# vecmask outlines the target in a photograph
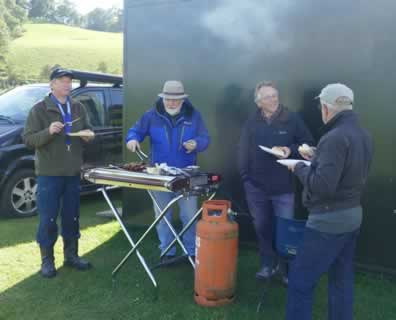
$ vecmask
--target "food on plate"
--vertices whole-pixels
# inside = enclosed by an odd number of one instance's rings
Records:
[[[312,157],[314,154],[315,148],[308,146],[310,145],[304,144],[298,147],[298,151],[302,154],[306,155],[310,157]]]
[[[154,166],[156,167],[147,167],[146,170],[147,173],[152,174],[159,175],[161,172],[161,168],[158,166]]]

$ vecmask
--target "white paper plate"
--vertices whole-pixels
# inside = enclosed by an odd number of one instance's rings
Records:
[[[285,166],[292,165],[294,165],[298,163],[299,162],[303,162],[305,165],[310,166],[311,164],[311,162],[309,161],[297,159],[280,159],[282,160],[277,160],[277,162]]]
[[[270,148],[260,145],[259,144],[259,148],[266,152],[271,154],[277,156],[283,157],[284,155],[284,153],[279,151],[273,150]]]
[[[69,136],[86,137],[94,137],[95,135],[93,131],[87,131],[83,130],[81,131],[70,133],[68,133]]]

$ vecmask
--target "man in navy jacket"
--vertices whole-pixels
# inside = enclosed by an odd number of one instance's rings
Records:
[[[309,215],[303,241],[298,250],[297,256],[291,267],[286,320],[311,320],[314,289],[324,273],[328,272],[328,320],[353,320],[353,298],[354,276],[353,262],[357,238],[359,233],[362,217],[361,197],[366,184],[369,170],[373,155],[373,143],[370,134],[362,127],[356,114],[352,109],[354,95],[351,89],[341,83],[327,85],[319,94],[322,117],[324,123],[323,132],[310,166],[301,162],[288,166],[296,175],[304,186],[303,197],[304,205],[309,209]]]
[[[313,139],[301,118],[295,113],[290,111],[279,103],[278,91],[272,82],[262,82],[257,85],[255,92],[255,101],[258,107],[255,113],[251,115],[243,127],[239,145],[239,165],[240,173],[244,186],[249,210],[252,216],[256,232],[261,260],[261,267],[255,276],[260,279],[267,279],[276,273],[279,267],[277,256],[273,249],[273,224],[275,215],[285,218],[292,218],[294,213],[294,196],[292,180],[292,176],[285,167],[276,162],[277,157],[260,149],[259,145],[265,146],[281,153],[280,158],[294,158],[299,157],[298,146],[304,144],[313,145]],[[287,284],[286,265],[281,265],[284,277],[283,281]]]
[[[197,153],[206,150],[210,142],[208,131],[199,112],[193,106],[185,94],[183,84],[179,81],[166,81],[163,90],[154,106],[143,115],[128,132],[126,139],[127,147],[130,151],[135,152],[137,148],[140,149],[140,144],[146,136],[150,137],[151,148],[150,161],[152,165],[165,163],[169,166],[181,168],[197,164]],[[191,197],[179,199],[180,216],[183,226],[187,224],[197,210],[197,197]],[[160,251],[164,251],[174,238],[166,222],[162,220],[157,226],[157,231],[160,242]],[[190,257],[195,255],[195,224],[183,235],[183,243]],[[153,192],[154,196],[162,209],[176,195],[169,192]],[[174,247],[162,258],[164,263],[175,256],[176,248]],[[170,209],[166,216],[169,222],[172,217],[172,211]],[[155,214],[160,213],[154,204]]]

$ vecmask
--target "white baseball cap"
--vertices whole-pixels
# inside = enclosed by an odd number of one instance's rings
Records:
[[[340,106],[352,105],[354,101],[354,94],[352,90],[344,84],[338,83],[329,84],[322,89],[320,94],[316,98],[320,99],[324,102],[326,102],[331,105]]]

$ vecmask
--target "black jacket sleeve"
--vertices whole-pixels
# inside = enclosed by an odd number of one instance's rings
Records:
[[[301,163],[297,164],[294,171],[301,182],[310,194],[315,193],[325,197],[333,197],[336,191],[345,165],[346,157],[348,150],[348,141],[345,137],[338,135],[331,135],[320,141],[314,158],[311,166],[307,166]]]

